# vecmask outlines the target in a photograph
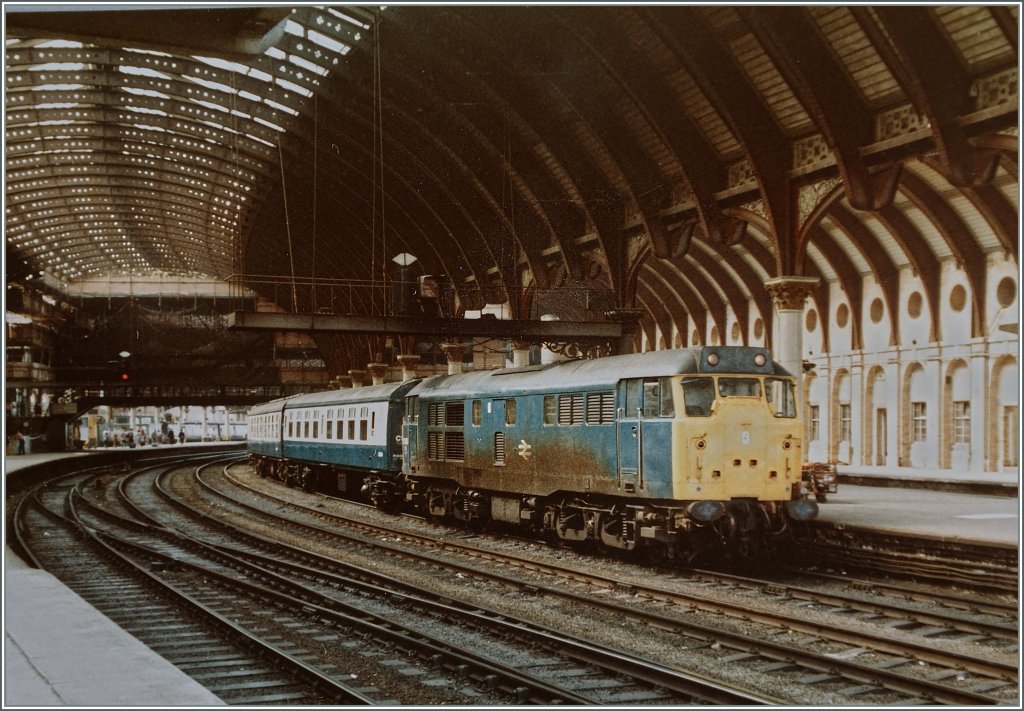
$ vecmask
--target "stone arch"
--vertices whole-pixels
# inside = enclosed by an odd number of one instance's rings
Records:
[[[831,395],[830,399],[831,409],[829,416],[830,425],[829,450],[829,459],[834,462],[841,463],[850,463],[852,454],[852,430],[853,424],[851,420],[853,397],[852,390],[853,384],[850,372],[844,368],[836,371],[833,378]]]
[[[941,400],[941,436],[940,467],[953,469],[959,471],[968,471],[970,464],[970,444],[971,393],[970,370],[966,361],[962,359],[955,359],[948,364],[943,384],[943,396]],[[961,429],[966,425],[966,437]]]
[[[888,413],[884,397],[886,376],[884,368],[879,365],[873,365],[866,374],[865,384],[864,406],[862,409],[861,424],[864,435],[862,439],[862,460],[864,464],[881,466],[886,464],[888,447],[887,426]]]
[[[923,466],[926,459],[928,440],[930,436],[926,429],[928,400],[925,381],[925,370],[919,362],[913,362],[907,366],[902,384],[900,409],[901,411],[899,445],[899,462],[901,466]],[[925,429],[922,435],[924,439],[920,441],[914,441],[915,430],[914,425],[916,413],[919,417],[924,417]],[[914,403],[923,403],[923,412],[915,413]]]
[[[1019,376],[1017,359],[1011,355],[1003,355],[996,359],[992,367],[988,396],[988,436],[986,461],[990,462],[990,470],[1014,472],[1019,470],[1020,423],[1019,410]]]

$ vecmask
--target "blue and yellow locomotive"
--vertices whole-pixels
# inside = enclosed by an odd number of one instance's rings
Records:
[[[689,560],[716,549],[743,553],[757,549],[786,529],[788,520],[811,520],[818,508],[802,491],[802,421],[798,416],[794,378],[772,361],[766,348],[703,347],[432,377],[403,383],[303,396],[254,408],[250,414],[250,450],[259,471],[293,483],[348,492],[360,490],[381,506],[405,505],[428,516],[482,526],[495,522],[522,526],[564,541],[592,541],[621,550],[643,549],[659,556]],[[376,411],[381,435],[377,445],[336,435],[350,432],[337,416]],[[264,436],[279,436],[279,443],[267,442]]]

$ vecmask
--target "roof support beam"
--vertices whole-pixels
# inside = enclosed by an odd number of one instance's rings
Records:
[[[314,314],[236,312],[228,315],[228,328],[237,330],[317,332],[405,336],[431,336],[445,338],[478,337],[552,341],[605,340],[619,338],[622,334],[622,324],[617,322],[582,322],[482,319],[432,319],[408,317],[349,316]]]

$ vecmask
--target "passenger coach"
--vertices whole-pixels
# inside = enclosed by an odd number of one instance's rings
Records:
[[[323,392],[281,399],[253,407],[249,412],[249,450],[254,467],[263,475],[309,489],[357,494],[366,481],[374,481],[374,491],[363,491],[379,505],[389,504],[402,469],[401,420],[403,397],[419,380]]]

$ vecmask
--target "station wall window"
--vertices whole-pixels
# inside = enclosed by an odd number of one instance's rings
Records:
[[[840,431],[840,441],[851,441],[852,427],[851,404],[839,404]]]
[[[970,443],[970,401],[955,401],[953,404],[953,443]]]
[[[927,441],[927,406],[925,402],[911,402],[911,408],[912,442],[923,442]]]
[[[809,405],[809,428],[808,441],[818,441],[820,438],[820,405]]]

